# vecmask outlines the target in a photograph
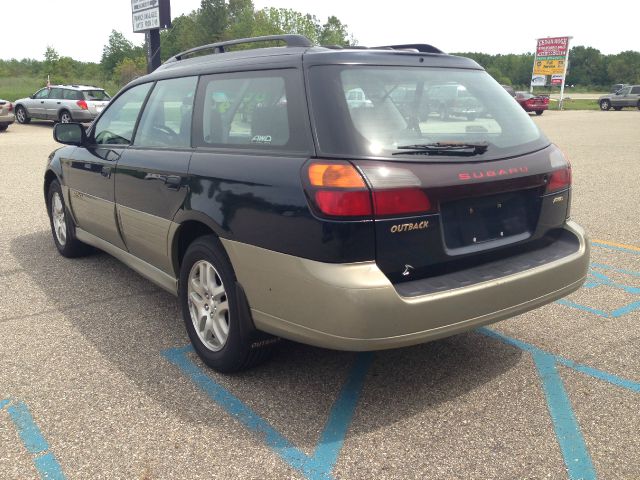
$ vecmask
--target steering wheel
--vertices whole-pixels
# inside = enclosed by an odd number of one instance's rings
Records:
[[[153,124],[152,129],[161,132],[166,136],[164,137],[168,137],[166,141],[164,140],[163,139],[164,143],[169,144],[173,143],[179,139],[179,135],[170,128],[164,125],[154,125]]]

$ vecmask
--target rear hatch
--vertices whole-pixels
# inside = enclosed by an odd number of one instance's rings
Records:
[[[93,90],[83,90],[82,93],[85,101],[87,105],[87,110],[92,114],[97,116],[106,106],[109,102],[110,98],[108,94],[103,90],[99,89]]]
[[[505,90],[482,70],[380,66],[336,66],[313,67],[310,73],[311,99],[320,158],[315,163],[353,167],[364,179],[371,203],[371,209],[327,209],[319,203],[330,197],[333,206],[341,200],[311,191],[310,202],[315,212],[333,221],[373,221],[375,226],[376,263],[393,282],[417,279],[463,269],[551,243],[560,231],[569,213],[570,167],[560,151],[545,138],[531,120]],[[465,93],[466,101],[477,106],[478,116],[441,118],[438,114],[421,115],[421,103],[425,102],[429,84],[440,84],[457,83]],[[345,99],[345,92],[360,87],[372,104],[366,107],[350,107]],[[329,190],[348,186],[351,197],[345,197],[346,205],[354,204],[358,184],[331,180]],[[337,102],[323,102],[322,98],[337,98]],[[393,98],[402,98],[402,104],[396,104]],[[313,185],[324,185],[320,180]]]

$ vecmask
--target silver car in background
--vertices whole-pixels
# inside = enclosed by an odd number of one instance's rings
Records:
[[[0,100],[0,132],[6,131],[9,125],[15,122],[14,121],[13,105],[11,102],[1,99]]]
[[[109,102],[110,97],[105,90],[94,86],[76,85],[54,85],[40,90],[29,97],[21,99],[15,101],[15,116],[18,122],[24,124],[29,123],[32,118],[57,121],[62,123],[77,122],[92,122]]]

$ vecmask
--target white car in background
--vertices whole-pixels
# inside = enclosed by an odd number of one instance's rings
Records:
[[[29,97],[20,99],[15,101],[15,116],[18,122],[22,124],[29,123],[33,118],[54,121],[63,123],[76,122],[90,122],[94,120],[109,102],[110,97],[105,90],[94,86],[76,85],[54,85],[39,90]]]
[[[13,104],[8,101],[0,99],[0,132],[6,131],[9,125],[15,122],[14,121]]]

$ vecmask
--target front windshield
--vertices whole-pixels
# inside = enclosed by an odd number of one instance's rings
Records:
[[[420,67],[344,66],[312,66],[310,73],[312,103],[320,151],[324,154],[359,156],[393,156],[397,158],[413,154],[406,147],[437,144],[488,144],[487,151],[473,160],[485,160],[526,153],[546,147],[549,143],[525,112],[501,86],[482,70]]]

